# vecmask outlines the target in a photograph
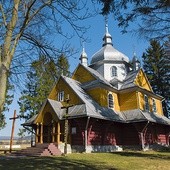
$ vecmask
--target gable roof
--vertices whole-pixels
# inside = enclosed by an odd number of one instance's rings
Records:
[[[134,82],[134,81],[136,78],[139,71],[140,70],[136,70],[136,71],[129,72],[126,77],[124,81],[123,80],[123,84],[120,89],[122,89],[120,90],[124,89],[137,86]]]
[[[138,71],[138,75],[137,73],[135,80],[134,78],[134,83],[141,88],[145,89],[149,91],[153,92],[152,88],[148,79],[142,68]],[[143,79],[140,78],[143,76]],[[146,82],[145,83],[145,84],[142,83]],[[141,81],[144,80],[146,81]]]
[[[94,84],[98,83],[101,83],[113,88],[115,88],[105,79],[104,78],[100,73],[99,73],[95,70],[89,67],[85,67],[85,66],[81,64],[80,63],[74,72],[73,75],[75,74],[76,70],[80,67],[82,67],[95,78],[95,80],[88,82],[83,83],[83,86],[86,87],[88,86],[89,88],[90,85],[96,83]]]
[[[88,116],[98,118],[112,120],[121,122],[124,121],[120,114],[119,113],[119,112],[114,111],[111,109],[102,107],[96,102],[85,92],[81,86],[81,85],[82,84],[77,81],[67,77],[62,76],[67,83],[74,91],[79,97],[83,102],[85,105],[86,112],[86,116]]]

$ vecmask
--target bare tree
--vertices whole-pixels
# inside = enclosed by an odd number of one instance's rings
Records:
[[[68,28],[67,26],[70,25],[72,29],[72,32],[76,33],[81,38],[86,29],[84,26],[79,26],[78,22],[90,16],[86,7],[86,2],[82,0],[71,0],[69,1],[65,0],[59,1],[61,0],[12,0],[8,1],[2,0],[0,2],[0,66],[0,115],[2,112],[4,107],[5,99],[7,88],[7,82],[9,74],[13,74],[17,75],[24,72],[31,62],[37,56],[37,53],[41,53],[47,56],[52,57],[56,57],[61,52],[66,54],[71,52],[68,45],[63,46],[60,50],[57,49],[54,42],[54,37],[57,35],[61,35],[68,39],[72,37],[72,33],[71,35],[67,33]],[[63,27],[65,22],[67,28]]]
[[[103,15],[107,15],[109,13],[113,13],[114,17],[114,19],[118,21],[118,25],[123,29],[122,31],[123,33],[127,32],[127,28],[129,32],[130,31],[137,33],[140,37],[143,36],[144,38],[151,39],[157,39],[161,41],[163,40],[167,40],[167,39],[170,34],[170,1],[168,0],[115,0],[96,0],[103,4],[103,7],[101,12]]]

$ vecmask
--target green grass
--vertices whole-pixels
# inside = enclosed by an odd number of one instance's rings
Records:
[[[115,170],[119,169],[126,170],[153,170],[157,169],[162,170],[169,170],[170,168],[170,152],[156,152],[152,151],[144,152],[138,152],[131,151],[127,152],[104,153],[78,154],[68,154],[67,156],[55,157],[35,157],[11,158],[4,155],[0,155],[0,170],[53,170],[51,169],[60,170],[70,170],[74,169],[81,170],[81,169],[88,170],[86,169],[96,170],[100,169],[101,170]]]

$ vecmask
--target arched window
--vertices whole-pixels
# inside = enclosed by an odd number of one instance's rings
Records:
[[[114,102],[113,95],[112,94],[108,94],[108,107],[110,108],[114,108]]]
[[[58,94],[58,101],[64,101],[64,91],[60,91]]]
[[[149,111],[149,100],[147,95],[144,95],[145,107],[145,111]]]
[[[111,69],[111,77],[116,77],[117,75],[117,67],[116,66],[112,66]]]
[[[152,104],[153,104],[152,106],[152,110],[155,114],[157,110],[156,108],[156,104],[155,99],[152,99]]]

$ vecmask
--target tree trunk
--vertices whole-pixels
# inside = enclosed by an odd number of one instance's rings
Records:
[[[5,65],[3,64],[5,63],[0,63],[0,115],[2,112],[4,107],[6,94],[7,88],[8,71]]]
[[[7,87],[8,74],[10,67],[12,59],[13,58],[16,47],[19,40],[19,36],[17,36],[13,39],[15,39],[13,42],[12,38],[14,30],[15,29],[18,18],[18,9],[20,2],[20,0],[14,0],[13,4],[12,15],[10,20],[7,24],[6,27],[6,31],[3,45],[1,46],[0,53],[0,114],[2,113],[4,106],[6,97]]]

